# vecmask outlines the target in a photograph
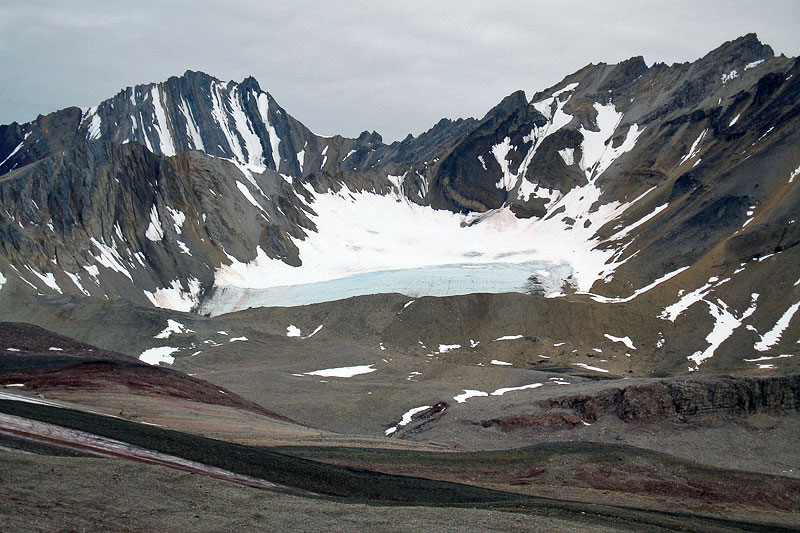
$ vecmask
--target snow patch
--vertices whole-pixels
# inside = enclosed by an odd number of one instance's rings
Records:
[[[630,232],[654,218],[668,207],[668,202],[655,208],[652,212],[638,220],[638,221],[625,227],[621,230],[609,238],[608,241],[617,241],[627,236]]]
[[[426,410],[431,408],[431,406],[422,406],[411,409],[403,414],[400,421],[397,425],[387,429],[384,433],[386,437],[396,432],[398,428],[409,424],[413,420],[413,416],[418,413]]]
[[[616,337],[612,335],[608,334],[604,334],[604,338],[605,337],[613,342],[617,342],[622,343],[628,348],[632,350],[637,350],[633,343],[629,336],[621,337]]]
[[[765,61],[764,59],[761,59],[756,61],[748,63],[745,67],[745,71],[756,67]]]
[[[494,365],[503,366],[513,366],[512,363],[499,360],[495,359],[494,359],[490,361],[490,364]]]
[[[14,150],[1,162],[0,163],[0,167],[4,164],[12,157],[22,148],[24,144],[24,139],[20,144],[16,146]],[[26,134],[25,139],[31,133],[29,132],[30,133]]]
[[[402,415],[401,420],[398,424],[398,426],[403,426],[409,424],[412,420],[414,414],[418,413],[431,408],[431,406],[419,406],[421,407],[413,408]]]
[[[633,124],[629,127],[624,140],[618,147],[612,148],[610,139],[622,120],[623,114],[617,111],[614,105],[610,103],[605,105],[595,102],[593,106],[597,113],[596,122],[599,131],[593,131],[581,127],[580,131],[584,138],[581,145],[582,153],[580,166],[584,171],[588,180],[591,184],[623,154],[633,149],[639,137],[643,132],[644,128],[640,129],[637,124]]]
[[[495,158],[501,169],[502,175],[500,179],[496,184],[497,189],[503,189],[508,191],[512,189],[516,183],[517,176],[510,171],[509,164],[507,157],[511,151],[516,149],[510,142],[510,137],[505,137],[503,141],[496,145],[492,146],[491,151]]]
[[[711,288],[719,278],[712,276],[707,283],[688,294],[679,294],[680,298],[677,302],[668,306],[660,313],[659,318],[673,322],[683,313],[694,304],[702,300],[711,292]]]
[[[220,83],[216,81],[212,81],[210,86],[211,106],[212,104],[211,114],[212,118],[217,124],[225,139],[229,149],[228,153],[232,154],[236,161],[245,162],[245,158],[237,138],[231,130],[228,117],[223,100]],[[223,150],[222,145],[217,145]]]
[[[228,102],[230,103],[231,115],[236,131],[241,137],[244,142],[243,150],[247,153],[247,157],[241,159],[241,163],[263,167],[264,165],[263,149],[261,145],[261,140],[255,132],[255,129],[244,111],[243,95],[239,91],[239,87],[235,87],[228,97]]]
[[[589,364],[579,363],[573,363],[574,366],[577,366],[585,369],[604,373],[608,373],[609,371],[605,369],[588,365]]]
[[[93,108],[95,113],[92,116],[91,121],[88,127],[88,139],[95,140],[100,139],[101,135],[101,129],[102,121],[100,116],[96,112],[97,108]]]
[[[181,96],[180,109],[184,116],[186,123],[188,137],[192,140],[193,146],[195,150],[205,151],[205,147],[198,127],[190,108],[185,100]]]
[[[466,402],[469,398],[483,396],[489,396],[489,393],[482,391],[478,390],[464,389],[462,394],[457,395],[452,398],[458,403],[462,403]]]
[[[518,198],[529,202],[530,197],[548,200],[544,204],[544,208],[548,208],[552,203],[558,201],[562,196],[561,190],[553,189],[548,189],[526,179],[520,180],[517,194]]]
[[[37,277],[47,286],[59,294],[63,294],[62,290],[56,282],[55,277],[53,273],[40,273],[28,265],[25,265],[26,269]]]
[[[561,157],[564,162],[567,166],[571,166],[575,164],[574,153],[574,148],[565,148],[557,152]]]
[[[312,333],[304,337],[302,337],[306,339],[311,337],[318,333],[323,327],[323,325],[318,325]]]
[[[402,185],[405,179],[406,174],[398,176],[392,175],[388,175],[387,178],[392,184],[398,194],[402,194]]]
[[[239,190],[246,199],[254,206],[260,210],[266,215],[266,211],[256,200],[245,184],[243,182],[236,180],[236,185]]]
[[[441,353],[446,353],[453,350],[461,348],[461,344],[454,344],[448,345],[444,344],[440,344],[438,347],[438,352]]]
[[[172,333],[178,334],[194,332],[186,328],[183,324],[171,319],[167,319],[167,327],[154,337],[156,339],[166,339],[170,337]]]
[[[789,183],[792,183],[794,180],[796,176],[800,175],[800,167],[799,167],[793,171],[792,172],[789,179]]]
[[[800,306],[800,301],[788,308],[786,312],[782,315],[770,331],[761,336],[761,340],[754,345],[754,348],[759,351],[766,351],[775,345],[779,342],[783,333],[788,327],[792,318]]]
[[[176,209],[171,208],[170,206],[166,206],[166,208],[173,221],[176,233],[179,235],[182,233],[182,227],[184,223],[186,218],[185,214],[181,211]]]
[[[495,341],[518,340],[524,338],[524,335],[506,335],[495,339]]]
[[[323,327],[323,325],[318,325],[310,335],[303,336],[300,329],[293,325],[289,325],[286,329],[286,337],[294,337],[303,339],[307,339],[313,336],[319,332]]]
[[[184,289],[179,279],[172,280],[170,287],[159,288],[155,292],[143,291],[145,296],[149,299],[154,306],[171,310],[185,312],[189,312],[198,304],[201,287],[200,281],[191,276],[187,281],[188,289]]]
[[[489,394],[492,396],[501,396],[509,392],[530,389],[534,389],[542,386],[542,383],[536,383],[515,387],[501,388],[494,391]]]
[[[603,303],[625,303],[630,301],[642,294],[645,293],[664,282],[676,276],[689,268],[689,265],[678,269],[665,275],[651,283],[637,290],[630,297],[620,298],[617,297],[613,298],[588,293],[593,300]]]
[[[92,296],[86,289],[84,289],[82,283],[81,285],[81,280],[78,274],[74,274],[71,272],[64,271],[68,278],[72,280],[72,281],[78,289],[80,291],[86,296]],[[3,287],[2,281],[4,280],[0,280],[0,287]],[[0,278],[2,278],[2,274],[0,274]]]
[[[789,358],[795,356],[792,354],[780,354],[782,355],[774,356],[763,356],[753,359],[744,359],[744,361],[751,362],[755,362],[785,358]]]
[[[276,171],[280,171],[280,165],[281,159],[279,153],[279,147],[280,139],[275,128],[268,118],[268,95],[261,93],[258,98],[258,107],[267,130],[271,149],[272,158]]]
[[[99,250],[100,255],[93,255],[94,259],[103,266],[107,268],[125,275],[129,280],[133,281],[131,274],[128,270],[122,263],[123,260],[116,249],[116,243],[112,248],[103,243],[99,242],[94,238],[90,238],[90,242]]]
[[[701,132],[697,138],[693,143],[689,151],[680,161],[678,165],[679,166],[696,156],[699,152],[699,147],[704,138],[708,132],[707,128]]]
[[[741,325],[743,321],[754,313],[756,309],[758,294],[754,292],[751,296],[751,305],[738,318],[725,302],[717,298],[715,303],[704,299],[703,301],[708,305],[710,314],[714,318],[715,322],[711,332],[706,336],[706,340],[710,345],[704,350],[695,352],[686,358],[693,362],[695,366],[688,369],[695,372],[703,362],[713,356],[715,352]]]
[[[369,365],[363,365],[347,367],[342,367],[325,369],[309,372],[305,372],[304,375],[327,377],[332,377],[347,378],[362,374],[370,373],[377,370],[372,363]]]
[[[162,240],[164,236],[164,233],[155,204],[153,204],[150,213],[150,223],[145,233],[146,238],[152,241],[157,242]]]
[[[151,365],[158,365],[161,363],[165,363],[171,365],[174,363],[174,357],[171,355],[180,349],[175,347],[163,346],[165,347],[157,347],[146,350],[139,355],[139,360]]]
[[[721,76],[721,82],[724,86],[727,82],[739,77],[738,71],[735,69],[728,73]]]
[[[169,128],[165,110],[162,101],[159,85],[154,85],[151,93],[154,110],[155,119],[152,125],[157,132],[160,151],[163,155],[170,156],[176,155],[176,151],[172,141],[172,137]]]

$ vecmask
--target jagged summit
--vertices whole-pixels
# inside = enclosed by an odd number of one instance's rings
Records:
[[[748,34],[724,43],[714,50],[705,55],[701,60],[708,63],[719,62],[723,63],[726,62],[739,60],[748,62],[760,59],[766,59],[774,57],[774,51],[770,46],[761,42],[755,33],[748,33]]]
[[[521,90],[517,90],[507,96],[498,104],[490,110],[488,111],[483,120],[485,120],[489,117],[502,115],[508,113],[521,106],[527,105],[527,101],[525,92]]]

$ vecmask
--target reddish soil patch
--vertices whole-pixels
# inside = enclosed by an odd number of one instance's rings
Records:
[[[117,390],[120,386],[134,394],[153,396],[162,396],[243,409],[285,421],[292,421],[286,417],[247,400],[230,391],[208,382],[191,377],[174,370],[135,363],[123,363],[107,361],[83,362],[59,370],[29,373],[10,373],[0,376],[0,384],[21,383],[25,385],[24,390],[35,391],[72,390],[110,392]]]
[[[503,431],[511,431],[524,428],[549,429],[560,430],[558,429],[572,428],[581,423],[581,419],[576,415],[572,413],[548,413],[540,416],[519,416],[486,420],[479,423],[482,427],[487,428],[495,426],[499,427]]]
[[[130,356],[96,347],[49,331],[34,325],[20,323],[0,322],[0,357],[3,364],[0,368],[0,385],[24,383],[24,390],[34,391],[73,390],[107,392],[116,392],[121,388],[133,394],[168,397],[242,409],[281,420],[292,422],[289,418],[264,408],[212,383],[191,377],[175,370],[145,364]]]
[[[624,470],[595,465],[577,466],[571,485],[583,485],[596,489],[674,498],[685,498],[707,503],[726,502],[792,511],[800,511],[800,484],[797,480],[767,476],[759,477],[731,472],[725,472],[717,476],[704,475],[700,472],[686,472],[640,467],[628,464]]]

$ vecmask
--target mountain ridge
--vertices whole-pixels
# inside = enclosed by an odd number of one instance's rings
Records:
[[[670,322],[682,322],[689,307],[710,337],[753,329],[767,332],[794,303],[796,269],[791,267],[800,237],[796,219],[800,96],[800,61],[777,56],[752,33],[723,45],[692,63],[648,65],[638,56],[614,65],[590,64],[528,100],[523,91],[514,91],[479,119],[443,119],[422,134],[386,145],[378,133],[365,131],[357,138],[318,136],[290,115],[251,76],[236,84],[191,70],[162,82],[129,87],[90,109],[67,108],[26,123],[0,127],[0,285],[51,294],[65,292],[103,298],[123,297],[137,303],[190,312],[215,301],[225,288],[237,288],[235,308],[214,308],[218,313],[262,303],[266,288],[331,281],[392,268],[412,269],[465,263],[531,265],[529,287],[549,286],[546,296],[642,306],[642,312],[658,320],[672,304],[682,309]],[[769,257],[775,266],[777,288],[763,277]],[[523,279],[495,290],[524,292]],[[695,368],[710,355],[702,349],[695,358]],[[396,224],[378,223],[388,215]],[[710,339],[711,355],[720,346]]]

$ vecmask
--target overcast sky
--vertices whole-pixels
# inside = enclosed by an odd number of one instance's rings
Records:
[[[0,124],[30,121],[38,115],[73,105],[88,107],[110,97],[126,86],[163,80],[188,70],[201,70],[221,79],[239,81],[251,74],[290,113],[318,134],[355,136],[363,130],[378,130],[387,142],[423,132],[443,117],[479,117],[506,95],[521,88],[530,96],[588,63],[614,63],[641,54],[648,64],[693,61],[724,42],[753,31],[778,54],[800,56],[800,1],[598,1],[473,1],[469,0],[305,2],[182,0],[67,1],[0,0]]]

